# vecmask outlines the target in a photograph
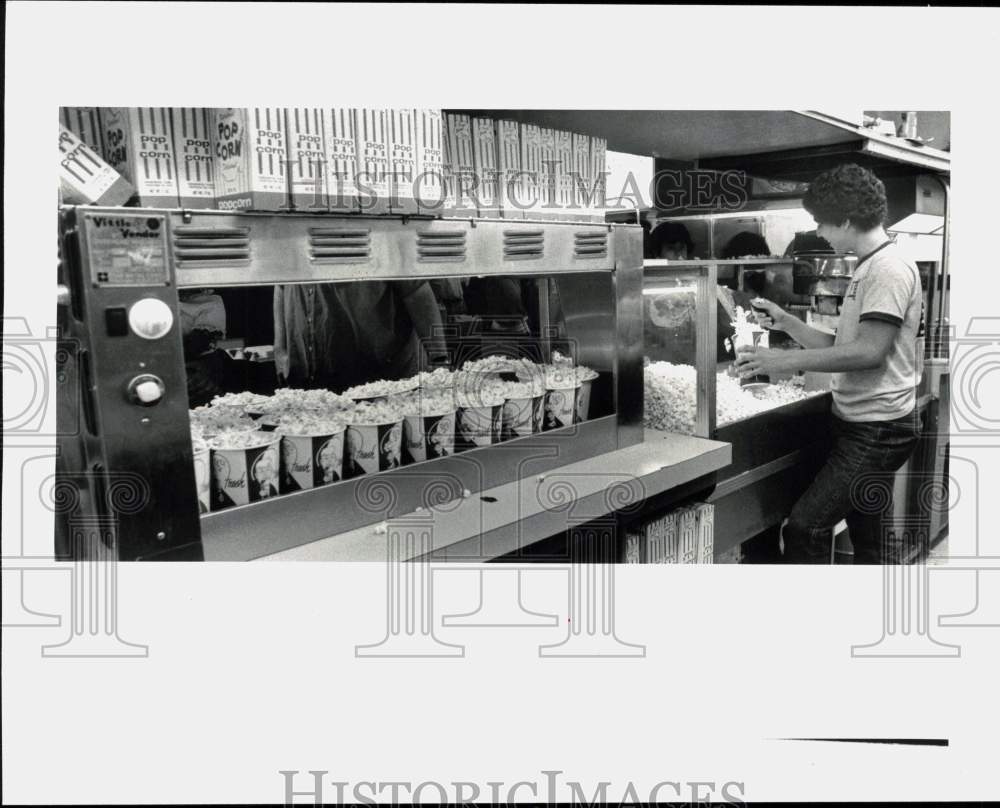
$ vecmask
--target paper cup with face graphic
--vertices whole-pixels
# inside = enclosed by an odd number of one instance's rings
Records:
[[[280,454],[279,449],[280,435],[260,432],[252,433],[230,432],[215,437],[212,442],[212,511],[264,500],[279,495]]]
[[[575,419],[577,424],[588,420],[591,395],[591,390],[593,382],[598,376],[597,372],[585,367],[577,367],[577,380],[581,383],[577,395],[576,412]]]
[[[419,462],[453,454],[455,450],[455,411],[439,415],[410,414],[405,417],[404,424],[405,446],[410,462]]]
[[[554,429],[560,429],[565,426],[572,426],[573,420],[576,416],[576,399],[580,388],[575,379],[548,385],[545,391],[545,414],[542,428],[547,431]]]
[[[203,514],[209,512],[211,505],[211,453],[208,445],[201,441],[197,441],[194,445],[193,461],[194,465],[197,494],[199,505],[199,512]]]
[[[395,468],[401,465],[402,419],[375,424],[363,423],[353,424],[347,428],[345,439],[345,477],[354,477]]]
[[[534,432],[534,414],[533,409],[535,395],[540,392],[544,393],[544,387],[540,385],[535,385],[530,382],[513,382],[504,385],[505,399],[503,407],[501,435],[502,441],[530,435]]]
[[[284,425],[279,428],[281,436],[282,463],[281,484],[282,493],[304,490],[340,481],[343,474],[343,460],[344,430],[329,427],[309,429],[294,425],[290,428]]]
[[[544,394],[533,397],[532,402],[532,424],[534,433],[538,433],[542,432],[544,428],[545,396]]]

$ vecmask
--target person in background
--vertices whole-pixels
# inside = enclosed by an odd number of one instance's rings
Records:
[[[643,216],[639,222],[642,228],[643,244],[643,259],[653,259],[658,257],[654,251],[652,236],[652,223],[648,217]]]
[[[179,309],[189,406],[193,408],[207,404],[216,396],[227,392],[229,362],[216,347],[217,342],[225,338],[227,327],[226,309],[222,299],[211,289],[180,290],[180,304]]]
[[[764,271],[744,271],[744,290],[730,288],[720,283],[717,287],[718,310],[717,315],[717,357],[721,359],[727,356],[731,359],[735,359],[735,354],[727,344],[727,340],[734,335],[733,323],[736,319],[736,308],[741,306],[747,313],[751,311],[751,300],[762,295],[764,291],[766,279]],[[745,256],[768,256],[770,251],[766,240],[758,234],[748,231],[743,231],[733,236],[722,249],[720,258],[728,260],[741,258]],[[737,271],[736,277],[739,278],[739,267],[735,267]]]
[[[425,280],[411,281],[369,281],[275,286],[273,305],[275,331],[275,367],[279,383],[290,387],[324,388],[339,392],[349,387],[375,380],[404,378],[448,361],[440,310],[430,286]]]
[[[834,446],[824,466],[792,509],[784,530],[785,561],[796,563],[829,563],[833,528],[842,518],[847,520],[856,563],[904,563],[910,551],[894,533],[883,531],[882,514],[891,512],[893,474],[906,462],[918,440],[921,427],[916,402],[919,360],[917,338],[922,312],[922,294],[918,269],[902,255],[883,227],[887,212],[885,185],[870,171],[848,163],[824,173],[810,184],[803,203],[817,223],[817,234],[838,252],[854,252],[860,257],[842,307],[836,337],[812,328],[769,301],[761,304],[768,314],[758,318],[763,326],[788,332],[805,350],[783,351],[756,348],[741,352],[737,362],[741,376],[815,371],[832,373]],[[883,506],[878,513],[861,512],[857,504],[875,498]]]
[[[797,233],[786,249],[784,255],[786,257],[790,257],[796,253],[834,253],[834,249],[827,240],[817,235],[817,231],[805,231]]]
[[[675,222],[662,222],[652,231],[651,236],[653,257],[661,259],[674,260],[685,260],[693,257],[694,245],[688,230],[683,224]]]

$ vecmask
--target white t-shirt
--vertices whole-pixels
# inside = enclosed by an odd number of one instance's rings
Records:
[[[842,306],[834,345],[852,342],[857,336],[860,323],[868,319],[888,322],[898,327],[884,366],[876,369],[833,373],[833,413],[844,420],[855,422],[892,420],[906,415],[914,408],[916,401],[916,387],[922,374],[923,356],[918,347],[918,336],[921,332],[923,300],[919,274],[915,266],[901,255],[895,244],[889,244],[858,264]]]

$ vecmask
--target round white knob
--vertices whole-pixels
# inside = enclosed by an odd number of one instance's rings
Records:
[[[128,319],[131,330],[139,337],[150,340],[158,339],[166,335],[173,325],[174,317],[172,310],[167,304],[157,298],[144,298],[131,306],[128,315]]]
[[[135,389],[136,396],[141,403],[148,404],[157,402],[162,396],[162,392],[159,385],[153,381],[145,381],[137,385]]]

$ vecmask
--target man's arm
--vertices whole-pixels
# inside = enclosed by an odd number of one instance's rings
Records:
[[[403,302],[411,319],[431,364],[439,363],[447,358],[447,349],[444,337],[443,325],[436,299],[429,284],[424,282],[403,297]]]
[[[821,349],[833,346],[835,336],[818,330],[809,326],[795,316],[789,316],[782,324],[781,329],[787,333],[800,345],[807,349]]]
[[[883,366],[898,331],[898,326],[881,320],[867,320],[860,322],[857,339],[849,343],[824,347],[784,351],[764,349],[742,352],[736,361],[741,377],[760,373],[793,373],[801,371],[828,372],[842,372],[874,369]]]

